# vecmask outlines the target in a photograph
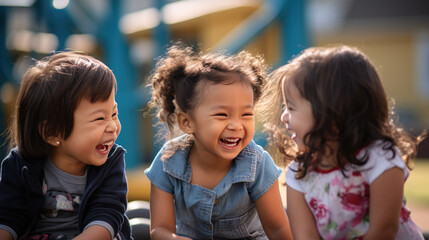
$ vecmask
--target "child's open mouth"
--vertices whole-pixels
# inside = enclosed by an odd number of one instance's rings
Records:
[[[238,145],[241,140],[241,138],[221,138],[220,140],[222,144],[228,147],[234,147]]]
[[[98,144],[96,147],[96,149],[102,152],[106,152],[105,151],[109,150],[110,146],[113,145],[113,141],[110,141],[102,144]]]

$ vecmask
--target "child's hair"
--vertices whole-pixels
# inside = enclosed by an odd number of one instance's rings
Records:
[[[394,146],[398,147],[406,164],[410,168],[409,161],[416,156],[417,143],[422,140],[423,135],[416,138],[409,135],[402,129],[396,126],[392,117],[393,113],[393,104],[389,103],[381,81],[374,66],[366,56],[357,49],[346,46],[339,46],[330,48],[313,47],[305,50],[298,56],[272,73],[264,96],[263,113],[266,122],[265,129],[269,132],[271,140],[275,142],[286,160],[296,159],[301,163],[297,173],[297,178],[302,178],[310,168],[321,164],[321,156],[332,153],[327,142],[334,141],[339,145],[333,156],[336,156],[336,162],[343,170],[346,163],[362,165],[368,161],[368,155],[358,160],[356,156],[359,151],[376,140],[383,140],[388,143],[383,148],[389,150],[395,155]],[[314,127],[304,136],[303,141],[309,151],[303,152],[298,152],[295,144],[288,135],[285,124],[281,122],[282,106],[282,86],[285,82],[294,84],[303,98],[311,103],[314,120]]]
[[[70,52],[61,52],[44,58],[31,66],[23,76],[13,115],[12,122],[8,130],[8,136],[11,147],[17,146],[22,155],[34,157],[50,155],[53,147],[44,140],[50,136],[60,136],[64,139],[68,138],[73,128],[75,110],[82,99],[86,99],[93,103],[101,101],[106,101],[111,95],[113,90],[116,91],[116,78],[110,69],[102,62],[92,57],[79,52],[72,51]]]
[[[168,50],[166,57],[160,60],[157,64],[154,74],[149,78],[153,91],[151,99],[148,105],[149,109],[157,109],[157,117],[161,120],[160,124],[164,123],[168,126],[169,134],[164,134],[166,129],[161,128],[158,134],[160,136],[164,136],[167,140],[173,138],[178,129],[175,129],[176,117],[176,112],[177,108],[186,113],[191,112],[195,107],[202,92],[195,89],[199,82],[218,84],[230,84],[230,74],[239,74],[241,82],[251,85],[253,89],[255,103],[260,98],[262,87],[266,80],[266,67],[262,58],[258,56],[252,56],[249,52],[243,51],[235,55],[229,55],[217,53],[209,53],[205,54],[193,51],[191,47],[186,47],[181,42],[173,44]]]

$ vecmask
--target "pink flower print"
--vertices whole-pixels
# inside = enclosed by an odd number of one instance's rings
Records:
[[[342,203],[344,208],[350,210],[354,211],[360,209],[364,201],[364,197],[359,193],[346,192],[341,194],[341,199],[342,199],[341,203]]]
[[[317,225],[322,226],[324,226],[328,224],[329,220],[329,212],[325,204],[321,204],[317,199],[313,198],[312,198],[309,203],[314,216],[315,216],[317,223]]]
[[[340,194],[341,198],[341,202],[343,206],[343,208],[352,211],[359,211],[369,205],[369,185],[365,182],[360,185],[350,184],[352,185],[347,186],[343,186],[342,192]]]
[[[336,186],[340,185],[340,181],[338,177],[339,176],[335,176],[332,180],[331,182],[331,186]]]
[[[311,198],[310,202],[309,203],[311,208],[313,209],[317,209],[317,200],[315,198]]]
[[[341,199],[341,203],[343,207],[343,209],[351,211],[355,213],[355,217],[352,221],[352,225],[353,227],[361,223],[368,211],[369,201],[369,185],[365,182],[358,185],[352,184],[348,186],[343,186],[342,191],[340,194]]]
[[[401,212],[400,216],[401,218],[404,222],[408,222],[410,217],[410,211],[408,210],[403,206],[401,208]]]
[[[347,228],[348,223],[349,222],[345,221],[339,226],[339,231],[341,232],[345,229]]]
[[[368,214],[368,213],[363,207],[358,213],[357,211],[355,217],[352,221],[352,227],[354,227],[362,223],[363,222],[365,222],[365,218]]]
[[[43,180],[42,189],[43,196],[44,195],[46,195],[47,191],[47,185],[45,180]]]
[[[316,216],[319,218],[326,218],[328,214],[328,212],[327,208],[324,204],[320,204],[318,207],[318,210]]]
[[[352,172],[352,176],[354,177],[358,177],[362,176],[361,172],[357,171],[353,171],[355,172]]]

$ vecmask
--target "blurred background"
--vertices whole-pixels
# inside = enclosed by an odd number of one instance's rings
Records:
[[[153,128],[154,118],[142,114],[151,94],[145,82],[153,69],[156,59],[162,56],[171,41],[180,40],[192,46],[197,50],[223,50],[232,53],[245,49],[256,54],[261,54],[272,69],[284,64],[303,49],[312,46],[325,46],[337,44],[345,44],[357,47],[370,57],[378,70],[387,92],[396,102],[395,110],[399,123],[411,133],[418,134],[425,129],[429,129],[429,1],[425,0],[186,0],[179,1],[162,0],[0,0],[0,132],[4,131],[8,124],[22,75],[36,60],[54,52],[69,49],[83,51],[105,62],[113,71],[118,81],[117,101],[119,106],[122,131],[117,142],[127,149],[127,167],[130,200],[147,200],[149,196],[149,183],[142,172],[150,163],[162,144],[153,138],[157,130]],[[420,144],[418,160],[406,186],[406,194],[415,212],[423,214],[418,224],[429,231],[429,190],[426,186],[429,182],[429,139]],[[266,144],[263,134],[258,131],[255,140],[262,145]],[[7,154],[7,143],[0,148],[2,158]],[[0,141],[4,142],[3,134]]]

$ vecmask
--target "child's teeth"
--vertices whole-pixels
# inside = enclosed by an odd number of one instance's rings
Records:
[[[237,145],[237,144],[240,139],[238,138],[222,138],[222,142],[227,146],[233,147]]]
[[[107,143],[97,145],[96,149],[97,148],[99,150],[106,151],[109,147],[109,146],[113,144],[113,141],[108,141],[110,142],[105,142]]]

